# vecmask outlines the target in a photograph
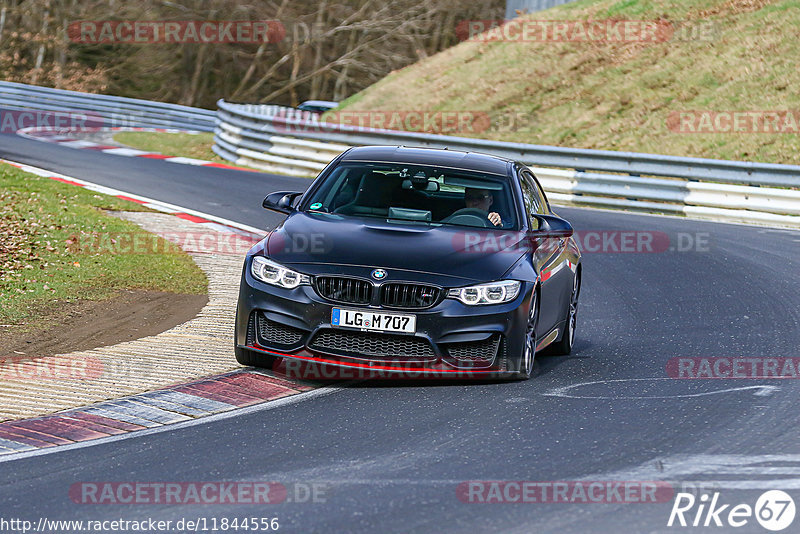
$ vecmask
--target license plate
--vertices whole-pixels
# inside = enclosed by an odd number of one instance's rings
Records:
[[[337,327],[349,328],[367,331],[406,333],[416,333],[416,319],[415,315],[384,313],[361,310],[355,310],[349,309],[333,308],[331,322],[332,326]]]

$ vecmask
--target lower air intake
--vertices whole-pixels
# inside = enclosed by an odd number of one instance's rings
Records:
[[[471,342],[466,342],[443,344],[447,353],[451,358],[461,362],[468,362],[476,364],[482,364],[491,363],[497,354],[501,339],[500,334],[495,334],[484,340]]]
[[[309,345],[311,349],[337,355],[387,360],[395,359],[402,360],[422,360],[434,359],[435,355],[431,345],[426,339],[409,336],[350,331],[324,330],[317,334]]]
[[[306,332],[303,330],[268,319],[263,313],[257,313],[258,337],[259,344],[266,346],[280,346],[285,347],[299,344]]]

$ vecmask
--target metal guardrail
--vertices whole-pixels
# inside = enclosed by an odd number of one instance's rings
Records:
[[[488,153],[520,161],[532,167],[552,201],[559,203],[676,214],[734,222],[756,223],[800,228],[800,166],[680,157],[641,153],[575,149],[400,131],[375,129],[318,122],[318,115],[275,105],[233,104],[220,99],[217,111],[143,100],[62,90],[0,81],[0,112],[40,112],[45,116],[84,114],[97,126],[167,128],[214,131],[214,152],[227,160],[272,172],[302,176],[314,176],[333,158],[351,146],[366,145],[398,145],[430,147]]]
[[[398,131],[373,129],[319,122],[316,115],[271,105],[235,104],[219,100],[213,151],[225,159],[269,171],[302,176],[314,176],[329,161],[350,146],[369,145],[397,145],[430,147],[488,153],[523,162],[531,167],[554,202],[661,213],[682,214],[697,218],[793,227],[800,229],[800,166],[680,157],[641,153],[577,149]]]
[[[505,17],[506,21],[517,17],[517,11],[529,13],[546,10],[556,6],[568,3],[575,0],[506,0]]]
[[[205,131],[213,131],[217,115],[211,110],[180,105],[129,98],[56,89],[10,82],[0,81],[0,111],[24,112],[34,111],[39,112],[39,116],[31,118],[32,124],[19,124],[18,127],[31,126],[50,126],[42,123],[48,121],[50,117],[63,117],[73,121],[79,113],[87,116],[87,126],[172,128]],[[24,123],[25,117],[20,117],[20,121]]]
[[[259,131],[259,124],[225,112],[217,110],[218,124],[214,131],[214,152],[224,158],[237,163],[272,172],[300,176],[314,176],[320,171],[336,156],[351,146],[346,144],[323,142],[281,135],[278,128],[273,134]],[[317,114],[274,105],[233,104],[249,113],[288,117],[316,127],[320,125]]]

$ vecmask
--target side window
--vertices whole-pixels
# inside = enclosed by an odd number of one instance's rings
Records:
[[[543,208],[544,206],[542,197],[535,180],[529,171],[522,171],[520,184],[522,189],[524,202],[526,207],[526,211],[530,214],[543,214],[544,212]]]
[[[546,214],[549,210],[549,203],[545,194],[538,181],[535,176],[531,172],[532,181],[539,198],[541,199],[540,206],[542,210],[538,213],[542,214]]]

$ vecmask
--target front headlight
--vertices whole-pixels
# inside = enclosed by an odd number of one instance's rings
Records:
[[[448,298],[454,298],[468,305],[477,305],[498,304],[508,302],[516,298],[520,292],[521,282],[512,280],[505,280],[460,288],[450,289],[448,292]]]
[[[303,284],[310,284],[311,280],[309,276],[287,268],[262,256],[254,256],[251,266],[251,274],[257,279],[269,284],[285,288],[291,289]]]

